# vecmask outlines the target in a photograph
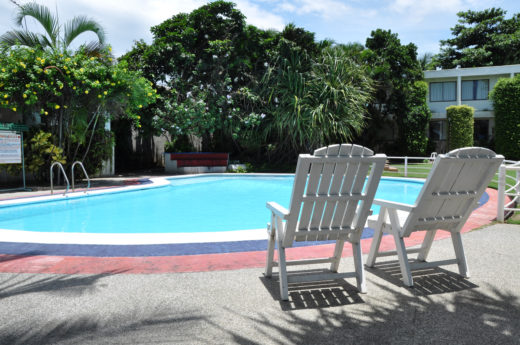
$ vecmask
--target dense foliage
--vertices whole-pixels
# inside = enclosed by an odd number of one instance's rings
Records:
[[[53,145],[62,149],[63,159],[69,164],[76,160],[82,160],[90,172],[100,169],[102,159],[108,158],[113,141],[112,135],[104,129],[105,123],[111,116],[122,114],[133,119],[139,127],[140,109],[155,101],[156,94],[147,80],[140,76],[139,72],[129,71],[123,63],[117,65],[112,62],[107,50],[102,57],[89,56],[83,49],[73,54],[67,51],[60,52],[16,46],[11,48],[5,46],[0,49],[0,106],[23,114],[25,123],[39,124],[39,128],[52,135],[45,140],[52,140]],[[51,164],[49,160],[42,169]]]
[[[20,6],[18,21],[20,26],[26,16],[35,18],[45,30],[44,34],[30,33],[24,30],[9,32],[2,37],[11,47],[2,48],[0,83],[1,106],[24,114],[26,123],[41,123],[37,136],[41,142],[34,148],[45,147],[52,151],[60,149],[58,159],[71,163],[77,159],[84,160],[95,169],[110,152],[114,137],[102,126],[117,114],[125,114],[115,124],[116,132],[128,150],[132,146],[129,140],[133,120],[139,134],[137,146],[146,147],[153,136],[164,135],[169,141],[166,148],[173,151],[197,150],[230,152],[234,159],[259,162],[290,163],[302,152],[311,152],[314,148],[332,143],[355,141],[379,151],[413,155],[425,155],[427,144],[426,130],[430,117],[421,67],[415,44],[402,45],[396,33],[379,29],[372,32],[365,45],[358,44],[338,45],[328,41],[316,41],[313,33],[289,24],[280,32],[259,29],[246,23],[243,14],[229,1],[213,1],[191,12],[177,14],[151,29],[154,39],[150,45],[140,40],[116,65],[105,47],[102,27],[84,17],[75,18],[63,27],[46,7],[34,4]],[[66,49],[74,38],[88,30],[97,34],[98,40],[73,53]],[[393,128],[395,141],[382,144],[386,128]]]
[[[476,67],[492,65],[520,64],[520,13],[514,14],[511,18],[506,19],[506,11],[499,8],[492,8],[481,11],[474,11],[458,12],[459,22],[451,30],[453,38],[441,41],[441,52],[433,58],[430,67],[455,68],[458,64],[462,67]]]
[[[448,123],[448,142],[449,150],[465,147],[473,146],[474,118],[473,120],[474,108],[466,105],[462,105],[458,106],[450,106],[446,108]]]
[[[168,133],[174,143],[169,145],[170,149],[183,146],[189,136],[202,138],[202,150],[231,152],[235,155],[250,155],[294,159],[299,153],[336,140],[346,141],[363,126],[363,115],[372,90],[371,81],[362,68],[341,51],[330,47],[330,42],[316,42],[312,33],[290,24],[282,32],[266,31],[245,24],[244,16],[230,2],[216,1],[201,7],[188,14],[179,14],[151,29],[155,40],[149,46],[142,42],[136,43],[133,50],[123,57],[133,68],[141,70],[157,87],[164,98],[155,106],[146,110],[152,128],[158,133]]]
[[[265,57],[269,50],[273,34],[246,25],[244,17],[231,3],[219,1],[200,7],[189,14],[178,14],[151,29],[155,39],[150,46],[140,42],[123,59],[154,81],[164,97],[162,102],[149,114],[155,116],[152,124],[159,130],[169,132],[174,140],[187,135],[194,135],[202,139],[202,149],[211,151],[216,150],[232,151],[237,149],[239,134],[249,124],[256,121],[259,116],[251,109],[254,98],[250,89],[265,69]]]
[[[496,151],[504,155],[507,159],[520,160],[520,77],[518,75],[511,79],[500,79],[496,84],[490,95],[492,100],[495,113],[495,137]]]
[[[367,40],[365,49],[358,45],[343,46],[349,54],[362,63],[368,66],[370,76],[374,79],[376,87],[375,97],[372,102],[368,103],[368,113],[367,126],[363,133],[357,140],[367,146],[380,151],[404,154],[425,154],[427,139],[426,129],[430,113],[421,97],[425,97],[423,84],[415,84],[423,79],[423,73],[417,57],[417,48],[413,43],[402,45],[397,34],[377,28]],[[397,130],[397,139],[395,143],[385,143],[385,135],[389,127]]]
[[[262,99],[266,100],[264,111],[266,116],[261,126],[264,141],[271,143],[270,153],[276,153],[281,160],[293,157],[299,152],[309,152],[322,145],[337,142],[347,142],[360,132],[364,124],[364,116],[366,112],[366,106],[372,99],[373,83],[366,70],[349,58],[342,49],[335,47],[324,48],[314,57],[309,56],[309,52],[304,51],[293,42],[283,38],[281,42],[277,59],[270,68],[263,81]]]

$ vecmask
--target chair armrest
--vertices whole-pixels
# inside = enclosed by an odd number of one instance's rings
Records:
[[[408,212],[410,212],[416,207],[413,205],[411,205],[397,202],[379,199],[374,199],[373,204],[383,207],[396,209]]]
[[[289,212],[287,209],[275,202],[267,202],[266,207],[276,215],[282,219],[287,219]]]

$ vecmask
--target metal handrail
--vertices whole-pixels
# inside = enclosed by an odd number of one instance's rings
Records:
[[[51,196],[53,193],[53,167],[57,165],[61,170],[62,172],[67,185],[66,184],[66,189],[63,195],[66,195],[67,191],[68,192],[70,185],[69,181],[67,177],[64,169],[61,163],[59,162],[53,162],[50,168],[50,178]]]
[[[77,163],[82,169],[85,176],[87,180],[87,186],[84,192],[86,193],[90,187],[90,180],[88,175],[81,161],[75,161],[72,165],[71,169],[72,185],[72,190],[74,193],[75,189],[75,181],[74,168]]]

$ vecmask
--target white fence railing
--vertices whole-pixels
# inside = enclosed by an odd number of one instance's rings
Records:
[[[510,161],[506,161],[499,167],[498,178],[498,196],[497,219],[500,223],[504,221],[504,217],[514,212],[520,211],[518,206],[520,199],[520,162]],[[507,197],[511,198],[510,202],[505,203]]]
[[[387,158],[394,161],[391,165],[391,167],[396,168],[395,174],[399,176],[409,177],[426,178],[428,175],[431,168],[433,162],[436,156],[436,152],[429,157],[423,157],[401,156],[388,156]],[[392,173],[392,170],[387,170],[386,173],[387,175]]]
[[[491,182],[498,187],[497,221],[503,222],[505,217],[514,212],[520,212],[520,161],[505,160]],[[384,175],[407,177],[426,178],[430,171],[436,154],[433,154],[429,157],[390,156],[387,158],[392,161],[389,167],[395,169],[385,171]],[[506,196],[511,199],[506,204]]]

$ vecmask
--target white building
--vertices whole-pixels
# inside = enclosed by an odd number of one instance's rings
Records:
[[[428,100],[428,105],[432,112],[432,118],[430,123],[429,138],[437,143],[436,152],[445,152],[447,148],[447,124],[446,107],[453,105],[467,105],[474,108],[475,130],[474,140],[476,145],[485,145],[493,135],[495,126],[493,105],[489,97],[489,93],[500,78],[509,78],[520,73],[520,64],[514,65],[495,66],[424,71],[425,80],[429,85]]]

